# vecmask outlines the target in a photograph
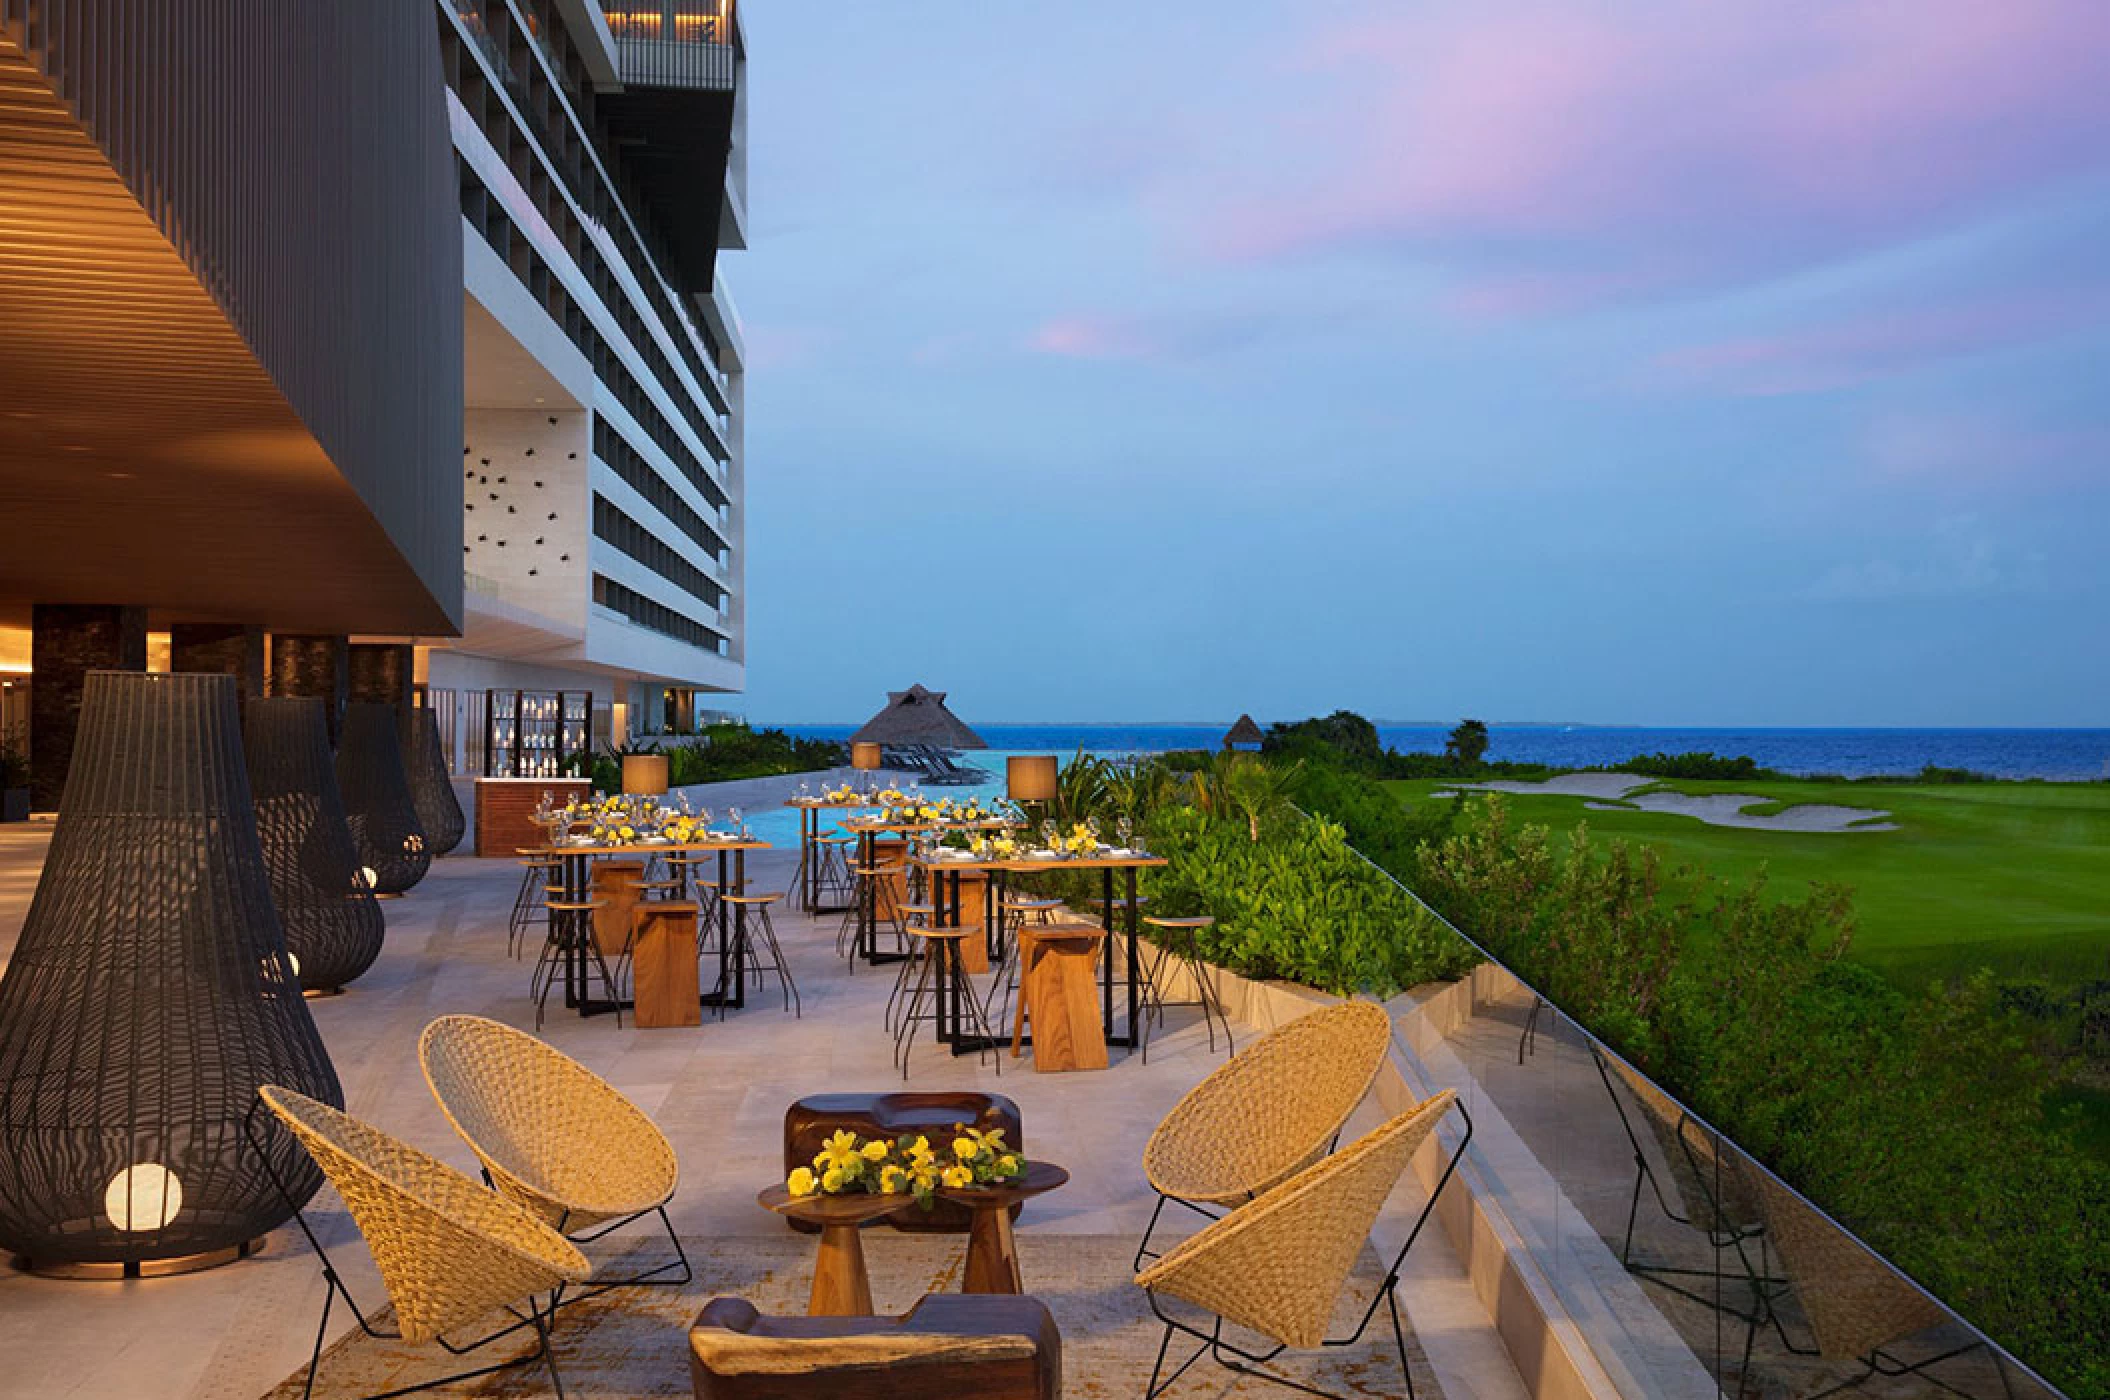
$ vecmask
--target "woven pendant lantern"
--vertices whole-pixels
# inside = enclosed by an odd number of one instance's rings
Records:
[[[245,748],[260,840],[293,971],[306,992],[337,991],[368,969],[382,950],[385,918],[364,878],[337,785],[322,702],[309,696],[250,699],[243,708]]]
[[[395,705],[381,702],[352,702],[345,707],[335,765],[349,826],[363,868],[371,873],[372,890],[379,895],[397,895],[411,889],[428,871],[432,860],[408,782]]]
[[[80,722],[56,827],[18,944],[0,986],[0,1244],[42,1270],[136,1274],[178,1271],[228,1260],[290,1217],[291,1207],[242,1134],[261,1084],[278,1084],[341,1105],[340,1085],[290,970],[253,814],[232,676],[93,672],[86,678]],[[302,1204],[320,1187],[320,1172],[286,1133],[264,1135],[277,1177]]]
[[[411,732],[405,753],[408,779],[417,815],[424,833],[426,848],[434,858],[446,855],[458,846],[466,832],[466,819],[452,784],[440,739],[437,714],[422,707],[413,711]]]

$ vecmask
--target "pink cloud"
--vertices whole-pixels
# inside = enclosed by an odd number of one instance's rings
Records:
[[[1761,396],[1833,390],[1865,383],[1946,359],[1997,350],[2098,327],[2110,308],[2110,291],[2057,289],[1983,297],[1950,305],[1873,309],[1813,326],[1681,347],[1657,356],[1646,377],[1653,383],[1714,388],[1730,394]]]
[[[1034,329],[1028,341],[1029,348],[1041,353],[1077,359],[1134,359],[1149,356],[1156,348],[1134,325],[1103,317],[1078,315],[1055,318]]]
[[[1541,0],[1495,7],[1456,0],[1324,32],[1299,56],[1298,86],[1319,96],[1286,124],[1274,152],[1239,151],[1243,164],[1213,175],[1210,196],[1193,214],[1195,241],[1227,259],[1261,261],[1390,246],[1433,256],[1488,284],[1463,302],[1468,315],[1511,302],[1527,313],[1546,303],[1514,285],[1514,272],[1557,245],[1564,261],[1551,279],[1592,295],[1727,279],[1927,233],[2021,191],[2110,166],[2110,6],[2094,0],[1849,0],[1785,12],[1771,4],[1607,8]]]

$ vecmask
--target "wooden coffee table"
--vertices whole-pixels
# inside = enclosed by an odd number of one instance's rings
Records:
[[[940,1188],[938,1196],[970,1207],[973,1215],[962,1293],[1020,1294],[1023,1290],[1009,1208],[1023,1200],[1058,1188],[1070,1180],[1066,1169],[1048,1162],[1028,1161],[1024,1174],[1005,1183],[965,1188]]]
[[[913,1205],[914,1197],[906,1194],[886,1195],[861,1194],[793,1196],[781,1183],[758,1193],[758,1203],[776,1213],[822,1227],[809,1299],[809,1316],[872,1316],[873,1310],[870,1282],[862,1246],[862,1225]],[[1008,1237],[1008,1216],[1004,1220]]]

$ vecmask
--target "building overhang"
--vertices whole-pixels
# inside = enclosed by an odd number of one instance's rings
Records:
[[[0,385],[0,518],[10,522],[0,553],[0,601],[150,603],[162,617],[226,618],[288,629],[348,632],[386,628],[435,633],[453,631],[453,600],[436,596],[210,291],[12,32],[0,25]]]

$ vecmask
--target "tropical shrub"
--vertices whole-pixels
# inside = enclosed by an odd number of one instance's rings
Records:
[[[1421,851],[1412,879],[1417,891],[1576,1018],[1989,1334],[2076,1396],[2110,1393],[2110,1166],[2084,1153],[2045,1107],[2054,1066],[2031,1046],[2032,1025],[2006,1008],[1989,978],[1908,994],[1843,956],[1851,940],[1851,901],[1842,889],[1818,888],[1802,901],[1768,899],[1763,875],[1740,885],[1696,881],[1706,892],[1694,903],[1667,905],[1653,860],[1616,843],[1600,849],[1582,830],[1561,850],[1542,826],[1513,826],[1499,797],[1475,803],[1452,836]]]
[[[1340,825],[1291,813],[1269,822],[1260,841],[1253,840],[1243,816],[1222,819],[1195,808],[1171,807],[1160,812],[1150,828],[1153,850],[1170,861],[1150,879],[1154,910],[1176,915],[1211,914],[1216,924],[1202,933],[1199,946],[1211,961],[1252,978],[1293,980],[1336,994],[1389,995],[1407,986],[1462,974],[1478,959],[1471,949],[1351,847]]]
[[[1727,757],[1708,752],[1690,752],[1670,754],[1659,753],[1637,755],[1606,770],[1627,772],[1662,779],[1714,781],[1755,781],[1784,778],[1786,774],[1762,766],[1747,755]]]

